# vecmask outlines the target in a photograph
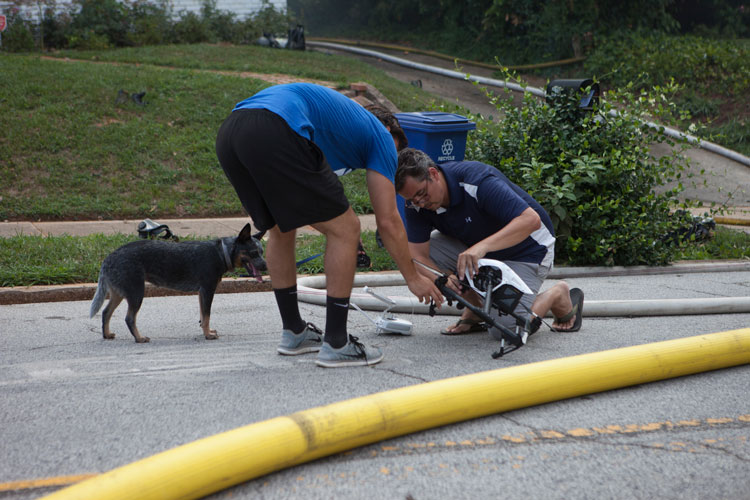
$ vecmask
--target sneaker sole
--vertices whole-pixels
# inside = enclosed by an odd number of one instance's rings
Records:
[[[320,351],[321,347],[319,346],[312,346],[294,350],[288,349],[280,347],[276,349],[278,353],[284,355],[291,356],[303,354],[316,352]]]
[[[377,358],[373,359],[366,359],[364,360],[360,359],[348,361],[334,361],[316,360],[316,365],[327,368],[347,367],[366,366],[377,364],[383,360],[384,356],[383,354]]]

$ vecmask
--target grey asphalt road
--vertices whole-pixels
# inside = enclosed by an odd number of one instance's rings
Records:
[[[88,301],[0,306],[3,327],[0,357],[0,499],[37,498],[56,489],[40,487],[44,478],[100,473],[197,439],[266,419],[367,394],[460,375],[615,348],[750,327],[750,313],[722,315],[587,319],[579,333],[561,334],[542,329],[525,347],[498,360],[490,358],[497,345],[484,334],[449,337],[437,333],[455,317],[398,314],[414,323],[413,337],[377,335],[372,324],[358,311],[350,311],[349,332],[385,350],[385,360],[375,367],[328,370],[314,366],[314,355],[283,357],[275,353],[281,327],[271,292],[216,295],[211,320],[221,339],[204,341],[198,325],[198,300],[193,296],[146,298],[138,319],[141,332],[153,340],[148,344],[135,344],[126,329],[122,305],[113,318],[114,341],[101,339],[100,316],[88,319]],[[215,494],[213,498],[566,498],[673,498],[677,499],[748,498],[750,490],[750,365],[746,365],[546,404],[404,436],[278,472]],[[587,278],[570,281],[585,290],[587,301],[619,299],[728,297],[747,296],[750,291],[750,272]],[[325,308],[303,302],[303,316],[323,326]],[[404,287],[380,288],[382,294],[408,295]],[[31,481],[15,491],[2,491],[21,479]]]

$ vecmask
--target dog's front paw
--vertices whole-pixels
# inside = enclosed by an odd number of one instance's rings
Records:
[[[214,340],[219,338],[219,337],[216,330],[211,330],[207,333],[204,333],[206,339],[209,340]]]
[[[141,337],[136,339],[136,343],[146,343],[150,342],[150,338],[148,337]]]
[[[115,339],[115,334],[111,333],[103,333],[103,338],[107,340],[110,340]]]

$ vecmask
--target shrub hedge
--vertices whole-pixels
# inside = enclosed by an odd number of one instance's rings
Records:
[[[200,14],[187,11],[174,12],[169,0],[136,0],[132,2],[122,2],[118,0],[75,0],[66,8],[54,1],[45,2],[41,23],[25,17],[20,9],[12,8],[8,16],[8,27],[3,34],[2,51],[23,52],[39,49],[59,49],[66,48],[96,50],[117,47],[180,43],[226,42],[238,44],[252,43],[266,32],[282,34],[287,32],[293,20],[284,12],[280,12],[268,4],[253,15],[241,21],[232,12],[216,9],[216,0],[203,0]]]
[[[526,93],[523,107],[516,107],[510,99],[496,99],[496,105],[504,119],[495,123],[474,115],[478,128],[469,136],[466,157],[495,166],[534,197],[549,212],[554,224],[557,238],[556,261],[573,265],[661,265],[672,261],[680,249],[664,236],[673,232],[685,223],[669,214],[682,203],[677,200],[683,186],[678,182],[670,189],[665,185],[682,177],[686,164],[677,147],[672,154],[656,159],[649,154],[649,145],[668,140],[659,130],[645,126],[643,121],[652,98],[667,101],[663,93],[675,91],[673,86],[649,96],[608,95],[608,99],[589,111],[579,109],[579,95],[563,95],[549,101],[542,101]]]

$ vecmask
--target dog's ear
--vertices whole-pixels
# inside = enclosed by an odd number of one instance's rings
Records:
[[[240,232],[238,236],[237,240],[242,242],[251,240],[252,236],[252,229],[251,224],[247,223]]]

